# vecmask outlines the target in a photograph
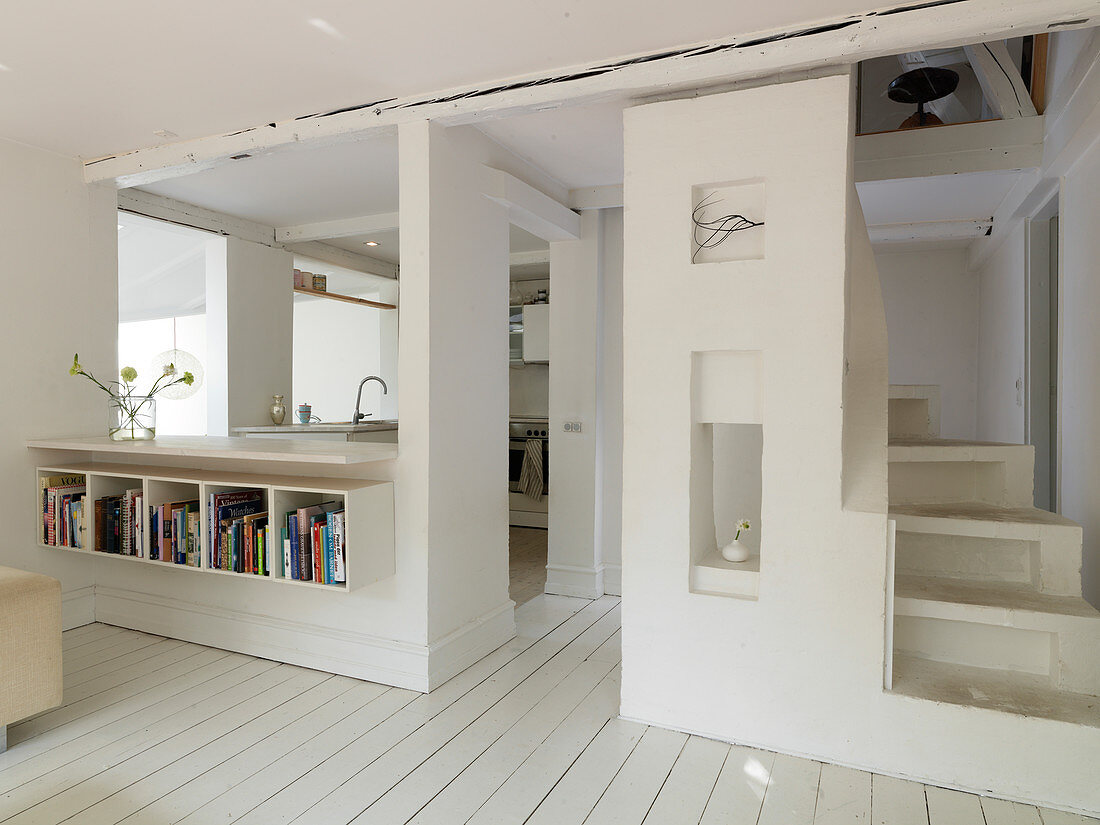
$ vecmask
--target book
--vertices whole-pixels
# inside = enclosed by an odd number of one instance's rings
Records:
[[[59,538],[61,533],[63,516],[63,503],[61,499],[66,495],[84,494],[86,489],[83,476],[68,475],[42,477],[43,489],[43,543],[53,546],[68,546],[59,544]]]
[[[288,534],[288,529],[284,526],[281,530],[282,554],[282,577],[292,577],[291,552],[291,543]]]
[[[329,501],[320,504],[298,509],[298,579],[306,581],[316,580],[314,573],[315,564],[314,553],[314,545],[311,534],[312,517],[340,508],[336,501]]]
[[[334,531],[333,538],[333,549],[334,563],[333,584],[346,584],[345,516],[346,512],[342,510],[334,513],[333,522]]]
[[[207,528],[210,539],[210,567],[217,569],[227,569],[227,561],[223,556],[223,536],[220,532],[223,507],[262,499],[263,491],[256,489],[243,489],[220,493],[210,493],[208,500]]]
[[[200,532],[199,528],[200,520],[200,516],[196,508],[188,511],[186,515],[186,532],[187,536],[185,564],[188,566],[196,567],[200,566]]]
[[[268,515],[265,511],[248,515],[243,518],[245,530],[244,541],[245,545],[246,563],[244,572],[255,574],[260,573],[261,564],[260,551],[260,538],[262,530],[267,525]]]
[[[66,474],[62,475],[39,476],[43,522],[42,543],[53,545],[56,541],[51,541],[51,535],[56,535],[56,523],[54,510],[50,509],[50,500],[54,499],[56,508],[56,492],[58,488],[69,488],[74,490],[79,487],[82,494],[87,480],[84,475]]]
[[[289,562],[284,575],[288,575],[294,579],[299,579],[299,560],[298,547],[297,512],[291,512],[286,514],[289,556]]]

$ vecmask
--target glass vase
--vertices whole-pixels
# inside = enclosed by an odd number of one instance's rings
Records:
[[[110,399],[108,403],[108,434],[111,439],[117,441],[130,441],[151,440],[155,438],[156,416],[156,399],[150,396],[130,396]]]

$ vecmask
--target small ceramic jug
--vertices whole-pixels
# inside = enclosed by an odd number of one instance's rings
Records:
[[[281,425],[285,419],[286,409],[284,402],[284,396],[276,394],[273,399],[269,412],[272,422],[276,425]]]

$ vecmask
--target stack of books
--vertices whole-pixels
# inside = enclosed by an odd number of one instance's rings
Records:
[[[55,475],[40,477],[41,499],[42,529],[41,537],[44,545],[77,548],[85,548],[85,543],[83,499],[86,493],[86,478],[82,475]]]
[[[94,551],[140,557],[144,557],[144,534],[142,520],[139,516],[141,512],[143,493],[140,488],[125,491],[121,494],[102,497],[94,502]]]
[[[194,567],[201,567],[201,557],[200,502],[195,500],[166,503],[149,508],[150,559]]]
[[[345,511],[340,503],[331,501],[285,513],[285,525],[282,529],[284,576],[301,581],[310,581],[331,585],[346,583],[346,568]]]
[[[210,536],[214,537],[209,550],[209,563],[212,568],[233,572],[265,576],[270,575],[269,547],[272,543],[263,491],[258,489],[245,489],[230,492],[211,494],[208,503]]]

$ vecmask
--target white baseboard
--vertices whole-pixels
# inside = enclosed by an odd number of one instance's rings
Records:
[[[429,689],[429,646],[392,640],[357,632],[292,621],[110,587],[96,586],[95,615],[97,621],[328,672],[424,692]]]
[[[433,690],[516,636],[514,613],[515,603],[508,599],[504,604],[429,645],[429,666],[428,689]]]
[[[621,564],[605,564],[603,573],[604,595],[622,596],[622,568]]]
[[[94,585],[90,585],[63,592],[61,597],[62,607],[62,630],[68,630],[95,622],[95,589]]]
[[[432,644],[422,645],[388,639],[367,634],[205,605],[123,589],[96,586],[94,602],[94,620],[177,639],[379,683],[426,692],[448,680],[515,636],[514,603],[509,601]]]
[[[568,565],[548,564],[545,592],[549,594],[594,599],[601,597],[605,593],[604,572],[602,568],[598,569]]]

